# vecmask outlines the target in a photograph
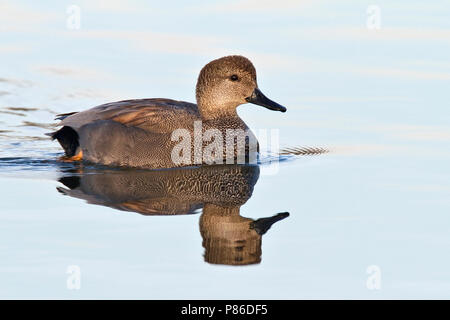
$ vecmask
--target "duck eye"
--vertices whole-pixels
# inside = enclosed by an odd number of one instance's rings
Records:
[[[231,82],[232,81],[235,81],[239,80],[238,76],[234,74],[230,77]]]

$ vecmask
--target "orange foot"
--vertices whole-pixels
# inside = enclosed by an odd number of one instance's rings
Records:
[[[71,157],[65,156],[60,157],[59,160],[65,162],[71,162],[78,161],[82,160],[82,155],[83,157],[82,151],[79,151],[79,153]]]

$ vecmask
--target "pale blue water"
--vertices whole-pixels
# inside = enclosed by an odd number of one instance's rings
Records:
[[[450,292],[450,165],[449,58],[450,48],[450,3],[442,0],[427,4],[420,1],[347,1],[265,2],[243,1],[235,4],[192,1],[163,6],[142,1],[126,3],[95,1],[31,3],[24,1],[1,1],[0,20],[0,298],[150,298],[154,299],[235,298],[260,299],[331,298],[449,298]],[[267,96],[287,106],[289,112],[281,114],[251,105],[240,106],[239,113],[252,129],[279,129],[281,147],[304,146],[329,149],[329,153],[311,156],[298,156],[280,163],[276,174],[268,175],[264,164],[251,196],[240,209],[240,215],[255,220],[288,211],[290,216],[276,223],[262,237],[260,263],[243,266],[215,265],[205,261],[199,208],[189,215],[167,216],[147,216],[63,195],[56,188],[67,188],[59,180],[63,177],[86,177],[88,173],[104,175],[104,168],[82,167],[56,161],[62,150],[43,134],[52,130],[54,114],[87,109],[100,103],[131,98],[162,97],[193,101],[196,78],[201,67],[213,58],[236,53],[249,57],[257,68],[259,86]],[[81,8],[81,29],[72,31],[66,27],[67,5],[76,4]],[[377,5],[381,11],[380,30],[368,30],[366,25],[368,5]],[[68,289],[66,268],[75,265],[81,270],[81,289]],[[378,289],[369,289],[367,267],[375,265],[381,274]]]

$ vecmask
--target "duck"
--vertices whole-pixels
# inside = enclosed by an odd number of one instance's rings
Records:
[[[258,105],[274,111],[286,112],[287,108],[266,97],[258,87],[255,67],[249,59],[240,55],[230,55],[211,61],[202,68],[198,77],[196,87],[196,104],[164,98],[154,98],[127,100],[103,104],[84,111],[58,114],[55,120],[61,120],[57,125],[60,129],[48,134],[53,140],[57,140],[66,154],[61,159],[65,161],[82,161],[109,166],[131,167],[157,169],[210,164],[251,163],[256,161],[260,147],[255,136],[237,113],[237,106],[248,103]]]

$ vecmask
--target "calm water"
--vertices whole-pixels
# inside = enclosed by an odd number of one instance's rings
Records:
[[[229,5],[220,2],[207,4],[197,1],[180,3],[177,10],[137,1],[124,6],[112,1],[80,1],[81,20],[80,29],[67,28],[67,3],[31,4],[24,1],[3,1],[0,19],[0,298],[143,298],[160,299],[233,298],[260,299],[331,298],[449,298],[450,294],[450,119],[449,104],[450,4],[445,0],[426,5],[419,1],[377,1],[381,16],[380,29],[367,29],[368,7],[373,2],[348,1],[339,5],[330,1],[311,2],[277,1],[277,6],[261,0],[256,8],[251,0]],[[259,166],[221,166],[155,171],[125,170],[58,161],[62,149],[43,134],[53,130],[55,114],[82,110],[106,102],[130,98],[165,97],[194,102],[194,88],[199,69],[210,60],[234,52],[248,56],[257,68],[259,86],[269,97],[287,106],[287,114],[275,113],[253,105],[242,105],[238,112],[254,131],[278,129],[281,148],[307,147],[329,153],[284,155],[277,165],[265,161]],[[77,272],[80,276],[80,289],[70,289]]]

